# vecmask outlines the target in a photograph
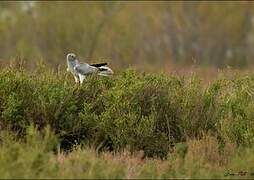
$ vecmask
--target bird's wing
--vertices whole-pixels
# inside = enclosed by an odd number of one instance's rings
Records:
[[[113,72],[109,67],[105,66],[100,66],[102,67],[98,67],[99,71],[108,71]]]
[[[78,73],[84,75],[86,75],[97,72],[98,70],[98,68],[88,65],[90,64],[83,63],[81,64],[79,64],[75,65],[74,70]]]
[[[103,63],[90,64],[90,66],[98,67],[105,66],[108,64],[105,62]]]
[[[112,69],[108,68],[110,67],[104,66],[100,66],[102,67],[98,67],[99,71],[99,75],[108,76],[113,75],[113,73]]]

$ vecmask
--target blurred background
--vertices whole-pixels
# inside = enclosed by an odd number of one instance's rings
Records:
[[[139,69],[154,71],[169,71],[173,68],[187,68],[193,66],[211,69],[222,69],[226,67],[240,68],[242,69],[252,67],[254,63],[254,2],[248,1],[229,1],[219,2],[203,1],[147,2],[143,1],[119,2],[114,1],[98,2],[81,1],[73,2],[64,1],[50,2],[44,2],[0,1],[0,64],[6,64],[15,57],[22,57],[31,69],[39,60],[43,60],[52,68],[64,67],[66,62],[65,58],[67,53],[72,52],[78,55],[80,60],[88,63],[107,61],[114,69],[124,69],[130,67],[135,67]]]

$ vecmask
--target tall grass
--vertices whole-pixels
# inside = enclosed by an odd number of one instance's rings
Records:
[[[33,123],[40,130],[49,125],[57,136],[62,149],[70,150],[73,145],[78,144],[93,146],[99,151],[107,150],[118,152],[127,148],[132,152],[142,150],[146,157],[156,157],[165,158],[175,144],[186,141],[188,139],[199,138],[208,133],[218,139],[222,147],[227,142],[242,146],[252,146],[254,141],[253,108],[253,93],[254,79],[252,74],[236,75],[231,78],[220,77],[206,86],[202,85],[201,80],[194,75],[188,78],[173,75],[139,73],[132,70],[123,71],[111,78],[92,76],[81,86],[75,84],[70,74],[61,71],[52,72],[43,66],[31,73],[24,70],[5,69],[0,72],[0,124],[1,130],[11,130],[21,137],[26,136],[26,128]]]
[[[84,177],[97,178],[139,178],[200,177],[253,177],[253,144],[254,136],[253,113],[253,95],[254,77],[251,73],[228,76],[222,75],[215,80],[204,84],[201,78],[194,75],[190,77],[175,75],[141,73],[130,69],[119,73],[109,78],[94,76],[88,77],[85,83],[81,85],[75,84],[72,76],[61,70],[54,72],[41,65],[32,72],[26,71],[21,65],[15,67],[2,69],[0,73],[0,174],[2,178],[40,178],[51,177],[80,178]]]
[[[54,147],[57,143],[57,138],[48,126],[39,132],[32,126],[28,126],[25,137],[21,141],[16,135],[6,131],[1,131],[0,137],[1,141],[0,146],[0,177],[3,178],[97,178],[182,178],[242,178],[240,177],[249,178],[253,177],[253,162],[254,158],[253,153],[253,148],[237,148],[232,143],[227,143],[222,150],[219,146],[219,142],[215,137],[207,135],[200,139],[192,140],[188,140],[187,143],[177,145],[173,152],[170,153],[167,160],[143,158],[141,152],[137,152],[133,154],[126,150],[120,153],[113,153],[105,152],[98,154],[94,149],[86,147],[81,148],[80,146],[75,147],[73,151],[67,154],[62,153],[60,150],[54,152]]]

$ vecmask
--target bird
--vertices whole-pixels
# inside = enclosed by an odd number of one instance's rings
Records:
[[[71,72],[73,75],[76,83],[80,83],[79,82],[82,84],[86,77],[86,76],[90,75],[95,74],[103,76],[109,76],[113,75],[113,70],[108,67],[106,62],[93,64],[84,63],[80,63],[74,53],[68,53],[66,57],[67,63],[67,72]]]

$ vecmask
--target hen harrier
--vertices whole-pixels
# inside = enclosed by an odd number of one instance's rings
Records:
[[[84,80],[87,75],[96,74],[103,76],[109,76],[113,74],[113,72],[108,66],[107,68],[107,63],[90,64],[84,63],[79,63],[79,61],[77,59],[75,54],[71,53],[68,53],[66,59],[67,57],[67,67],[68,65],[67,71],[72,73],[75,79],[75,82],[78,83],[78,82],[83,83]]]

